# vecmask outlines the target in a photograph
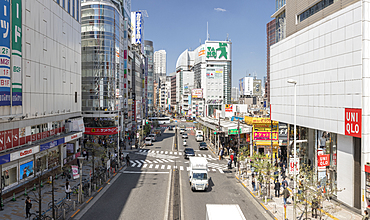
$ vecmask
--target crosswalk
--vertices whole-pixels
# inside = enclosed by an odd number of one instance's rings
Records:
[[[143,149],[139,150],[138,154],[148,155],[149,156],[153,156],[157,157],[159,155],[176,156],[182,156],[183,154],[183,152],[173,151],[164,151],[154,150],[146,149]],[[195,155],[197,157],[204,157],[208,159],[209,160],[218,160],[217,158],[213,158],[212,156],[208,154],[204,154],[196,152]]]
[[[162,164],[165,162],[175,162],[173,161],[166,161],[162,159],[158,159],[154,160],[130,160],[131,166],[129,167],[134,168],[144,168],[148,169],[165,170],[169,170],[175,168],[179,168],[181,172],[182,171],[189,171],[189,167],[184,165],[178,165]],[[222,170],[227,169],[227,165],[222,164],[218,164],[209,162],[208,165],[208,171],[211,172],[217,172],[224,173]]]

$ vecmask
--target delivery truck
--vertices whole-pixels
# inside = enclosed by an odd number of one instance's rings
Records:
[[[206,158],[196,157],[189,157],[189,180],[190,186],[192,191],[198,190],[202,190],[206,191],[207,190],[209,185],[208,180],[208,169],[207,162]]]
[[[206,204],[206,220],[222,220],[226,219],[239,220],[246,220],[238,204]]]

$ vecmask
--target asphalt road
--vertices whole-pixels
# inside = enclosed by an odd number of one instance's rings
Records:
[[[187,168],[188,166],[188,160],[183,158],[183,150],[181,134],[178,137],[178,151],[173,149],[175,131],[167,131],[154,142],[152,146],[147,146],[138,152],[131,152],[130,157],[132,162],[131,166],[123,170],[117,175],[116,179],[111,181],[109,186],[103,189],[98,197],[93,199],[88,206],[77,214],[73,219],[143,219],[147,220],[152,219],[159,220],[168,219],[170,184],[170,176],[173,169],[178,168],[180,175],[180,187],[181,219],[193,219],[197,220],[206,218],[206,204],[238,204],[245,215],[246,219],[272,219],[235,179],[235,173],[228,171],[226,161],[218,161],[215,155],[209,150],[198,151],[198,142],[195,141],[194,131],[190,130],[186,132],[189,136],[188,141],[188,147],[194,148],[197,157],[198,156],[207,158],[209,167],[210,187],[207,192],[191,192],[189,185]],[[194,125],[190,123],[177,122],[176,125],[184,124],[189,128]]]

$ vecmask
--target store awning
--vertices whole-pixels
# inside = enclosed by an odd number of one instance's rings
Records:
[[[256,141],[255,144],[257,146],[271,146],[271,141]],[[279,142],[275,141],[273,142],[273,146],[279,146]]]

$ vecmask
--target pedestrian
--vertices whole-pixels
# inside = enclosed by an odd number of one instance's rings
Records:
[[[88,151],[86,151],[86,159],[88,162],[89,155]]]
[[[364,215],[362,219],[363,220],[369,220],[369,215],[367,210],[364,211]]]
[[[254,174],[252,174],[252,185],[253,191],[256,191],[256,180]]]
[[[31,207],[32,209],[32,204],[29,196],[28,195],[25,202],[26,216],[25,218],[29,218],[31,216],[30,211]]]
[[[234,161],[234,165],[236,168],[237,162],[237,155],[235,151],[233,161]]]
[[[281,177],[284,178],[285,178],[285,174],[286,170],[285,165],[284,163],[281,169]]]
[[[65,185],[66,200],[69,201],[71,201],[70,195],[72,190],[71,191],[71,187],[68,180]]]
[[[224,151],[223,147],[221,150],[221,161],[223,159]]]
[[[281,185],[278,179],[276,179],[275,184],[275,188],[274,186],[275,192],[275,197],[279,197],[280,195],[280,189]]]
[[[231,163],[233,161],[234,157],[234,155],[232,154],[230,155]]]
[[[289,198],[290,194],[287,188],[284,188],[283,193],[282,192],[283,196],[284,205],[288,204],[287,203],[287,199]]]
[[[317,218],[317,209],[319,208],[318,205],[318,200],[315,196],[312,201],[312,206],[311,204],[312,212],[312,218]]]
[[[83,152],[83,156],[86,160],[86,156],[87,154],[85,149]]]
[[[221,156],[222,152],[220,149],[219,154],[219,160],[221,160],[222,154]]]
[[[232,159],[230,158],[228,162],[228,169],[232,169]]]
[[[129,166],[130,164],[130,158],[128,154],[126,156],[126,165]]]
[[[285,178],[283,178],[282,185],[282,186],[284,189],[288,187],[288,183]]]

